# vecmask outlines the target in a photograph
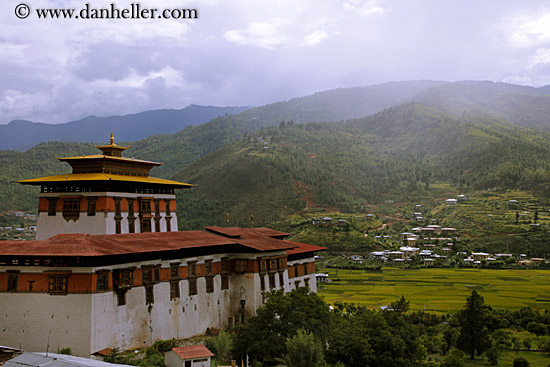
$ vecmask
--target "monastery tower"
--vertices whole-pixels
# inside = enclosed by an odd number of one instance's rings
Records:
[[[95,147],[101,150],[102,154],[62,158],[57,159],[72,166],[72,173],[17,181],[24,184],[41,186],[36,239],[41,240],[63,233],[115,234],[124,233],[164,232],[177,231],[176,203],[174,189],[189,188],[194,185],[152,177],[148,174],[152,168],[162,164],[154,162],[122,157],[122,152],[129,148],[115,144],[112,132],[109,144]]]

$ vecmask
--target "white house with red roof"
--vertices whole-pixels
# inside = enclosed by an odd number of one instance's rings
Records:
[[[0,241],[0,344],[32,351],[57,350],[70,347],[74,354],[86,357],[108,348],[128,349],[148,346],[159,340],[182,339],[205,334],[207,329],[229,329],[253,316],[264,300],[263,293],[272,289],[280,289],[286,292],[305,286],[316,292],[314,253],[326,248],[285,240],[289,234],[266,228],[209,227],[204,230],[177,232],[174,224],[175,204],[157,195],[172,195],[177,182],[161,183],[142,175],[148,174],[149,165],[134,167],[132,162],[95,156],[82,164],[72,163],[79,171],[65,181],[61,178],[34,179],[26,182],[42,182],[41,205],[45,206],[39,226],[54,226],[40,233],[50,236],[34,241]],[[106,156],[120,149],[112,140],[111,145],[101,147]],[[112,177],[106,181],[102,175],[97,181],[90,170],[102,170]],[[89,223],[93,230],[87,233],[85,223]]]
[[[165,352],[165,365],[168,367],[210,367],[210,358],[215,355],[201,343],[197,345],[177,347]]]

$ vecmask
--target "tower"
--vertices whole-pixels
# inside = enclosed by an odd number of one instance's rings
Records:
[[[120,233],[165,232],[177,231],[176,203],[174,189],[189,188],[194,185],[149,176],[149,171],[160,163],[123,157],[122,152],[129,148],[115,144],[112,132],[109,144],[95,147],[101,150],[101,154],[74,157],[58,158],[72,167],[72,173],[17,181],[22,184],[40,186],[37,229],[36,239],[41,240],[62,233],[116,234]]]

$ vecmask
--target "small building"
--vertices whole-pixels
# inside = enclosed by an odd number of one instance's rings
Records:
[[[337,221],[337,225],[340,226],[345,226],[347,222],[345,219],[338,219]]]
[[[351,255],[350,258],[354,263],[362,263],[363,261],[363,257],[360,255]]]
[[[400,246],[400,251],[404,254],[404,258],[408,258],[407,259],[412,257],[418,255],[419,251],[419,248],[415,247],[405,246],[401,247]]]
[[[186,346],[174,348],[166,352],[165,353],[165,365],[168,367],[210,367],[211,358],[214,354],[202,344],[197,344],[199,345]]]
[[[458,204],[458,200],[456,199],[448,199],[445,201],[446,205],[450,206],[452,205],[456,205]]]
[[[332,218],[328,217],[324,216],[326,217],[322,217],[321,220],[323,226],[330,226],[332,222]]]
[[[509,206],[512,207],[516,207],[518,205],[518,201],[516,200],[509,200],[508,203]]]
[[[476,261],[487,260],[490,255],[487,253],[482,252],[478,252],[476,253],[472,253],[472,255],[474,262]]]
[[[421,261],[423,261],[423,264],[429,266],[429,265],[433,265],[435,263],[435,259],[429,258],[425,258]]]
[[[318,273],[317,272],[316,277],[317,282],[322,283],[329,283],[329,275],[326,273]]]
[[[405,256],[403,252],[401,251],[393,251],[389,252],[389,258],[395,261],[396,260],[404,260],[404,256]]]
[[[458,200],[461,201],[467,201],[468,199],[468,195],[464,194],[460,194],[459,196],[458,194]]]

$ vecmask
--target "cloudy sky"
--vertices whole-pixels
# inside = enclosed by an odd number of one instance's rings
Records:
[[[109,7],[112,2],[120,9],[129,8],[133,1],[73,0],[1,0],[0,8],[0,125],[18,118],[57,124],[91,115],[104,116],[164,108],[182,108],[190,104],[213,105],[260,105],[333,88],[376,84],[390,81],[428,79],[437,80],[491,80],[535,86],[550,84],[550,2],[521,0],[367,0],[134,0],[143,8],[198,9],[199,19],[104,20],[78,19],[37,19],[36,8],[73,8],[79,10],[89,3],[92,8]],[[23,2],[32,9],[26,20],[15,17],[15,7]]]

